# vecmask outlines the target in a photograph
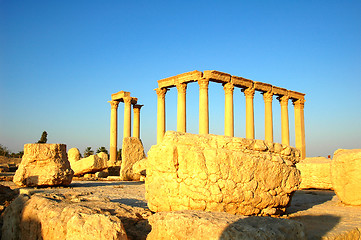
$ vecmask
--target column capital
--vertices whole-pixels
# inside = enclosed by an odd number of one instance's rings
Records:
[[[117,109],[119,104],[119,101],[117,101],[111,100],[113,101],[108,101],[111,105],[111,109]]]
[[[132,97],[124,97],[123,100],[125,104],[130,104],[132,100]]]
[[[253,98],[255,93],[255,89],[254,87],[250,87],[243,90],[243,91],[246,98]]]
[[[262,93],[263,95],[264,102],[272,102],[273,98],[273,92],[271,91],[266,92]]]
[[[186,93],[187,85],[186,83],[177,83],[176,86],[178,93]]]
[[[234,90],[234,86],[233,83],[229,82],[227,84],[226,82],[223,86],[223,88],[225,92],[225,94],[232,94]]]
[[[139,110],[145,105],[135,104],[133,105],[133,109],[139,109]]]
[[[287,106],[288,104],[289,97],[288,95],[285,95],[281,96],[277,97],[277,98],[279,101],[281,106]]]
[[[165,95],[168,90],[167,88],[157,88],[153,90],[157,91],[156,92],[157,96],[163,99],[165,98]]]
[[[209,79],[200,79],[197,81],[199,85],[200,90],[201,89],[208,89],[209,83]]]
[[[306,100],[304,99],[294,99],[292,100],[294,107],[295,108],[304,109],[304,104]]]

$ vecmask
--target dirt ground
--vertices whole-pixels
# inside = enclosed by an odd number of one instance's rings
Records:
[[[303,223],[305,227],[308,239],[360,239],[355,237],[361,235],[361,206],[348,206],[341,203],[333,191],[309,190],[296,191],[292,199],[291,205],[287,211],[287,215],[282,217],[299,221]],[[32,192],[59,193],[63,194],[76,191],[78,193],[90,194],[99,197],[109,198],[111,202],[116,202],[128,205],[134,207],[139,207],[147,209],[147,204],[145,198],[145,189],[144,182],[112,181],[74,181],[67,187],[35,188],[24,188],[20,189],[20,193]],[[0,183],[13,189],[17,188],[14,183],[7,181],[2,181]]]

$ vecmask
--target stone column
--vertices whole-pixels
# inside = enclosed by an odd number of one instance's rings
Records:
[[[165,95],[167,91],[167,89],[165,88],[158,88],[154,90],[156,90],[158,103],[157,114],[157,144],[159,144],[163,139],[165,132]]]
[[[233,137],[234,135],[234,127],[233,108],[233,94],[234,88],[233,83],[229,82],[225,84],[224,83],[223,89],[224,87],[225,95],[225,136],[229,136]]]
[[[133,105],[133,110],[134,114],[133,121],[133,137],[140,138],[140,110],[143,105],[140,105],[137,104]]]
[[[253,88],[248,88],[244,90],[244,94],[246,99],[246,138],[253,139],[254,139],[255,132],[254,129],[254,110],[253,101],[255,92],[255,88],[251,87]]]
[[[209,80],[207,79],[200,79],[199,81],[198,79],[199,89],[199,134],[209,134],[209,115],[208,96],[208,90]]]
[[[131,137],[131,97],[125,97],[123,98],[124,102],[124,121],[123,134],[123,138],[130,137]]]
[[[110,152],[110,161],[113,163],[115,163],[117,159],[117,111],[119,102],[117,101],[108,101],[111,105],[111,112],[110,131],[110,149],[109,154]]]
[[[186,132],[186,92],[187,84],[185,83],[179,83],[176,85],[178,93],[177,112],[177,131],[180,132]]]
[[[280,101],[281,109],[281,128],[282,140],[282,144],[289,145],[290,145],[289,136],[289,128],[288,109],[288,103],[289,97],[287,96],[284,96],[276,98]]]
[[[273,142],[273,125],[272,106],[273,95],[272,91],[268,92],[263,93],[263,97],[265,104],[265,140],[268,141]]]
[[[300,150],[301,152],[301,159],[304,159],[306,156],[305,136],[304,114],[304,106],[305,100],[303,99],[296,99],[298,100],[293,100],[295,119],[295,142],[296,148]]]

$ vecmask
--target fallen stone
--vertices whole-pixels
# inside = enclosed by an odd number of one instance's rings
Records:
[[[39,239],[48,240],[59,239],[96,240],[119,239],[145,239],[146,234],[151,230],[146,219],[151,214],[150,211],[135,207],[130,207],[119,203],[115,203],[106,198],[102,198],[94,196],[90,193],[70,193],[66,194],[52,193],[36,193],[32,196],[30,191],[28,195],[21,195],[13,201],[5,211],[2,232],[3,239]]]
[[[154,212],[165,211],[191,210],[218,211],[244,215],[278,215],[283,213],[290,202],[293,192],[297,190],[300,183],[300,171],[294,166],[300,159],[300,151],[285,145],[258,140],[212,135],[199,135],[168,131],[161,143],[152,147],[148,153],[146,185],[146,196],[149,208]]]
[[[128,138],[123,138],[122,151],[122,159],[120,171],[120,175],[122,179],[123,180],[127,181],[132,180],[138,181],[139,180],[141,175],[133,172],[133,165],[137,162],[145,158],[144,148],[142,143],[140,139],[139,138],[131,137],[126,137]]]
[[[162,212],[152,215],[149,219],[152,229],[146,240],[178,239],[211,240],[252,239],[306,239],[303,225],[296,221],[278,218],[251,216],[253,217],[239,216],[226,213],[214,212],[206,212],[192,210],[171,212]]]
[[[71,164],[71,168],[73,169],[75,177],[76,176],[78,176],[90,173],[93,173],[101,171],[107,168],[107,155],[102,152],[95,155],[92,155],[86,158],[83,158],[77,161],[72,162]]]
[[[313,158],[307,158],[303,160],[296,164],[296,166],[301,172],[301,177],[302,181],[301,182],[300,189],[332,189],[331,174],[331,164],[332,160],[322,157],[315,157]]]
[[[133,173],[138,174],[142,176],[146,176],[146,169],[147,159],[145,158],[135,163],[132,168],[133,172]]]
[[[78,161],[81,159],[81,155],[79,149],[77,148],[71,148],[70,150],[69,148],[68,155],[68,159],[70,163]]]
[[[14,183],[20,186],[44,186],[67,185],[71,183],[73,176],[73,171],[67,158],[66,148],[66,144],[24,144],[24,154],[20,165],[13,179]]]
[[[340,149],[335,151],[331,166],[331,174],[332,184],[335,192],[341,201],[346,204],[353,205],[361,205],[361,149],[356,149],[348,150],[344,149]]]

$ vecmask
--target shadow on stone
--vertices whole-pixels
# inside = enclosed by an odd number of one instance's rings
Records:
[[[327,214],[323,214],[325,215],[310,216],[312,215],[300,216],[292,217],[289,219],[294,220],[295,220],[302,223],[304,226],[307,237],[307,239],[313,240],[319,239],[323,239],[323,237],[337,225],[340,221],[340,217],[333,215]]]
[[[119,199],[112,199],[111,202],[115,202],[123,204],[134,207],[148,208],[147,203],[146,201],[138,200],[140,199],[126,198],[123,198]]]
[[[140,185],[144,184],[144,182],[128,181],[107,182],[97,182],[93,181],[95,182],[82,182],[72,183],[68,186],[71,187],[77,187],[75,188],[82,187],[93,187],[110,186],[114,186],[131,185]]]
[[[291,204],[290,204],[289,209],[288,207],[285,213],[290,214],[309,209],[317,205],[319,205],[331,200],[335,195],[334,191],[328,190],[321,190],[312,189],[308,190],[300,190],[295,192],[292,198]]]
[[[229,224],[222,233],[219,239],[225,240],[236,239],[255,239],[259,240],[268,239],[306,239],[305,232],[304,228],[301,223],[295,221],[291,221],[287,219],[267,217],[255,216],[249,216],[251,217],[242,218],[236,221]]]

